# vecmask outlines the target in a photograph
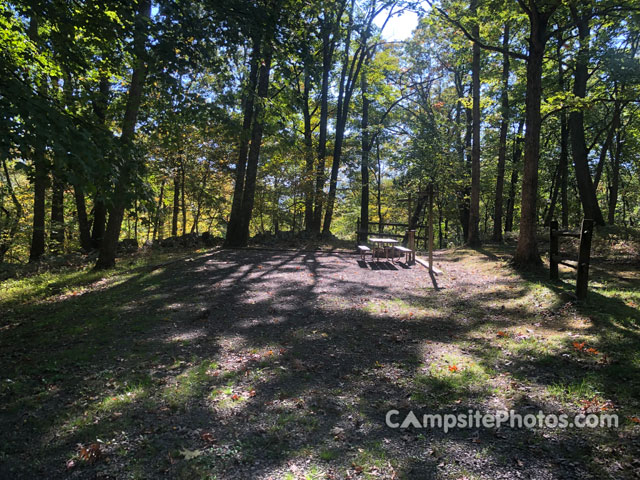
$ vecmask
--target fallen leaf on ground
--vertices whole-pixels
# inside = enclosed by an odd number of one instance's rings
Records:
[[[180,453],[184,458],[186,460],[190,460],[198,457],[202,455],[203,452],[199,450],[192,450],[184,449],[180,451]]]

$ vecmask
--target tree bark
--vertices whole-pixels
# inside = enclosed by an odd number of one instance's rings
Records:
[[[88,252],[92,249],[91,236],[91,226],[89,222],[86,207],[86,202],[84,192],[80,186],[76,185],[73,186],[74,192],[74,197],[78,220],[79,238],[82,251]]]
[[[507,136],[509,121],[509,98],[508,93],[509,81],[510,59],[509,55],[505,52],[503,56],[502,86],[501,103],[501,123],[499,139],[498,166],[496,186],[493,232],[492,239],[496,242],[502,242],[503,193],[507,144]],[[510,26],[506,22],[503,37],[503,47],[506,51],[509,47],[509,42]]]
[[[32,125],[33,148],[31,153],[34,167],[34,176],[33,185],[34,189],[33,210],[33,225],[29,259],[29,262],[37,261],[44,255],[45,249],[45,211],[46,191],[48,180],[48,171],[45,153],[45,140],[41,134],[37,131],[35,126]],[[37,44],[39,40],[38,35],[38,22],[36,17],[31,17],[28,34],[30,39]],[[46,80],[41,79],[37,89],[40,96],[45,97],[47,88]]]
[[[63,253],[64,247],[64,237],[65,233],[64,226],[64,183],[58,174],[54,174],[53,179],[51,202],[51,217],[50,240],[51,243],[50,248],[52,252],[58,254]]]
[[[377,176],[376,180],[377,188],[377,206],[378,220],[379,232],[382,232],[383,228],[383,221],[381,205],[381,192],[382,174],[382,170],[379,141],[376,139],[376,148],[377,170]]]
[[[516,193],[519,174],[519,165],[522,154],[522,134],[524,123],[524,119],[519,122],[518,130],[514,142],[514,148],[512,160],[512,170],[510,182],[509,195],[507,200],[507,204],[505,218],[505,226],[504,230],[506,232],[513,232],[513,220],[514,214]]]
[[[181,183],[180,187],[181,189],[182,223],[182,235],[185,236],[187,228],[187,210],[185,190],[185,161],[183,157],[180,165]]]
[[[472,112],[472,127],[473,141],[471,155],[471,190],[469,220],[469,227],[467,240],[467,244],[473,248],[481,245],[479,227],[480,213],[479,209],[480,191],[480,46],[476,40],[472,48],[472,95],[473,99]],[[479,38],[479,25],[476,17],[471,30],[474,38]],[[471,0],[470,5],[470,10],[472,15],[477,15],[478,0]]]
[[[241,231],[241,213],[243,200],[249,143],[251,135],[251,127],[253,120],[256,89],[258,79],[259,59],[260,61],[262,37],[259,33],[254,36],[250,65],[250,71],[245,91],[244,104],[244,112],[242,129],[239,140],[238,151],[238,159],[236,165],[234,192],[229,222],[227,227],[227,231],[224,243],[226,247],[236,246],[240,243]]]
[[[302,102],[304,122],[305,169],[304,188],[304,203],[305,207],[304,214],[304,220],[305,230],[309,233],[312,229],[313,225],[314,189],[313,174],[314,162],[313,143],[311,123],[311,114],[309,104],[310,98],[311,80],[309,70],[306,64],[309,60],[305,57],[303,95]]]
[[[333,66],[333,58],[336,42],[336,37],[331,35],[331,31],[334,27],[332,20],[325,19],[321,25],[322,43],[322,74],[320,94],[320,108],[319,131],[316,170],[315,197],[315,202],[312,226],[311,231],[316,234],[320,233],[324,200],[325,171],[326,165],[327,131],[328,117],[328,97],[330,84],[329,79],[330,73]],[[339,18],[335,21],[339,22]]]
[[[122,164],[114,190],[113,204],[109,211],[109,218],[96,265],[96,269],[106,269],[114,266],[121,226],[127,201],[128,186],[131,175],[137,173],[131,155],[136,124],[140,107],[147,69],[146,58],[147,24],[150,17],[151,5],[150,0],[139,0],[134,35],[134,45],[135,59],[125,111],[123,119],[120,140],[123,155]]]
[[[611,163],[610,180],[610,187],[608,209],[608,224],[613,225],[615,224],[615,215],[618,198],[619,188],[621,156],[623,146],[622,133],[618,127],[616,134],[615,154],[612,148],[610,154]],[[616,103],[616,108],[620,108]]]
[[[0,158],[6,180],[6,187],[15,209],[12,218],[7,218],[7,235],[0,235],[0,264],[4,262],[5,255],[9,251],[18,231],[20,222],[23,212],[22,206],[15,193],[7,165],[5,152],[0,152]],[[7,217],[9,217],[10,213],[6,213]]]
[[[323,235],[329,235],[330,231],[334,208],[337,188],[337,182],[340,164],[345,131],[351,99],[364,59],[367,55],[367,43],[369,35],[370,23],[364,27],[364,31],[362,35],[361,44],[349,63],[350,37],[352,25],[352,19],[350,18],[348,31],[345,44],[345,57],[340,82],[337,107],[335,137],[332,164],[326,210],[324,220],[322,231]]]
[[[566,111],[563,108],[560,112],[560,156],[559,160],[560,176],[560,196],[562,224],[562,229],[568,229],[568,154],[569,136]],[[564,92],[565,88],[564,74],[562,58],[562,51],[563,41],[559,37],[557,46],[558,60],[558,84],[560,92]]]
[[[240,241],[238,246],[246,246],[248,242],[250,233],[249,228],[254,204],[256,180],[258,167],[258,163],[265,119],[265,104],[268,93],[270,71],[273,49],[270,38],[265,47],[265,52],[263,62],[260,68],[257,91],[258,100],[254,108],[254,120],[252,130],[251,142],[248,156],[246,178],[240,218],[241,218]]]
[[[368,129],[369,125],[369,109],[368,86],[366,73],[364,70],[361,75],[362,109],[361,132],[362,130],[361,146],[362,150],[361,155],[361,206],[360,210],[361,228],[359,242],[367,242],[369,222],[369,157],[371,148]]]
[[[177,171],[175,172],[173,182],[174,186],[173,193],[172,221],[172,227],[171,236],[176,237],[178,233],[178,220],[179,214],[180,192],[180,183]]]
[[[528,14],[530,25],[529,51],[527,63],[526,112],[526,124],[522,189],[520,230],[513,264],[521,268],[541,264],[541,260],[538,252],[536,238],[537,216],[538,171],[540,145],[541,114],[540,110],[542,90],[542,68],[546,44],[548,39],[547,30],[549,19],[558,6],[559,1],[549,5],[547,11],[541,11],[534,0],[529,0]]]
[[[569,126],[576,179],[585,217],[592,219],[598,225],[604,225],[604,220],[598,202],[588,163],[588,151],[585,140],[584,121],[584,116],[582,108],[572,110],[569,115]],[[588,75],[588,70],[590,31],[589,20],[591,12],[581,15],[577,12],[576,8],[572,7],[572,12],[578,31],[580,46],[575,60],[573,93],[576,98],[584,99],[586,94]]]
[[[92,248],[99,249],[104,236],[106,224],[107,208],[100,192],[97,192],[93,198],[93,217],[91,239]],[[106,113],[110,88],[109,79],[105,76],[101,76],[99,86],[99,94],[93,105],[93,108],[100,126],[106,128]]]
[[[156,235],[158,231],[158,227],[161,214],[162,210],[164,190],[165,183],[167,179],[163,178],[161,184],[158,203],[156,213],[156,219],[155,217],[152,239],[154,242],[156,239]]]

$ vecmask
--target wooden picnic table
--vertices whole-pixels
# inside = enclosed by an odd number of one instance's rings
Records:
[[[399,243],[399,241],[395,239],[389,238],[377,238],[369,237],[369,241],[375,245],[379,245],[380,247],[384,249],[385,255],[385,259],[388,259],[388,249],[389,247]],[[375,253],[378,247],[375,247],[374,252]],[[377,259],[377,253],[376,256]]]

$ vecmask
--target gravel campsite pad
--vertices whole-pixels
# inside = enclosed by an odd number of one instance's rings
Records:
[[[223,478],[227,479],[462,478],[632,478],[640,469],[636,456],[640,449],[638,415],[638,308],[628,296],[599,294],[602,306],[584,310],[569,301],[570,276],[557,288],[516,274],[498,252],[462,250],[436,254],[435,265],[443,272],[432,276],[423,265],[365,261],[351,252],[250,250],[211,250],[155,265],[143,266],[65,291],[50,291],[31,307],[13,303],[0,327],[1,386],[0,391],[0,478]],[[426,413],[493,412],[497,409],[574,414],[586,411],[616,411],[621,417],[619,429],[455,429],[447,433],[437,429],[388,428],[384,416],[389,409]],[[606,314],[612,308],[627,315],[629,324],[620,327]],[[622,292],[638,290],[636,276]]]

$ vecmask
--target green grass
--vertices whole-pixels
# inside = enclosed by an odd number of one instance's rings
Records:
[[[74,267],[7,281],[0,286],[1,409],[0,462],[14,461],[13,454],[29,442],[38,461],[49,466],[55,455],[57,469],[69,458],[77,458],[77,445],[102,440],[109,443],[111,459],[131,466],[131,477],[148,478],[163,471],[174,478],[230,478],[232,470],[259,460],[283,466],[278,478],[324,478],[328,471],[358,478],[402,478],[402,464],[413,461],[403,454],[412,446],[378,423],[385,410],[406,402],[410,408],[452,409],[467,405],[482,408],[494,401],[514,406],[547,403],[575,411],[586,400],[610,401],[623,418],[640,415],[640,388],[640,277],[633,283],[595,277],[587,304],[570,304],[571,276],[559,283],[547,282],[544,270],[522,276],[500,262],[468,249],[456,253],[472,271],[499,278],[471,295],[458,297],[455,285],[439,293],[431,290],[402,298],[372,295],[354,321],[351,298],[341,296],[326,317],[320,299],[312,305],[320,313],[311,320],[292,315],[282,328],[247,329],[231,322],[219,331],[217,322],[246,317],[244,297],[232,299],[238,309],[207,323],[187,308],[212,303],[212,309],[225,308],[224,301],[213,300],[217,286],[208,284],[202,292],[178,291],[190,274],[188,261],[176,268],[152,266],[180,257],[167,254],[129,259],[108,273]],[[431,432],[420,432],[417,439],[433,447],[435,457],[449,461],[454,443],[447,437],[434,441]],[[350,423],[363,422],[377,437],[358,438],[358,429],[347,426],[344,439],[330,432],[348,418]],[[488,462],[504,457],[510,466],[508,451],[488,441],[479,455]],[[600,352],[596,356],[575,350],[572,341],[583,341]],[[442,474],[475,478],[477,472],[460,467]],[[224,430],[231,427],[209,444],[199,437],[205,431]],[[267,304],[257,305],[250,315],[268,316]],[[207,334],[186,341],[181,338],[201,327]],[[188,461],[178,453],[184,449],[203,453]],[[626,420],[619,434],[631,435],[636,427]],[[355,320],[363,327],[349,337]],[[287,473],[288,462],[300,466]]]

